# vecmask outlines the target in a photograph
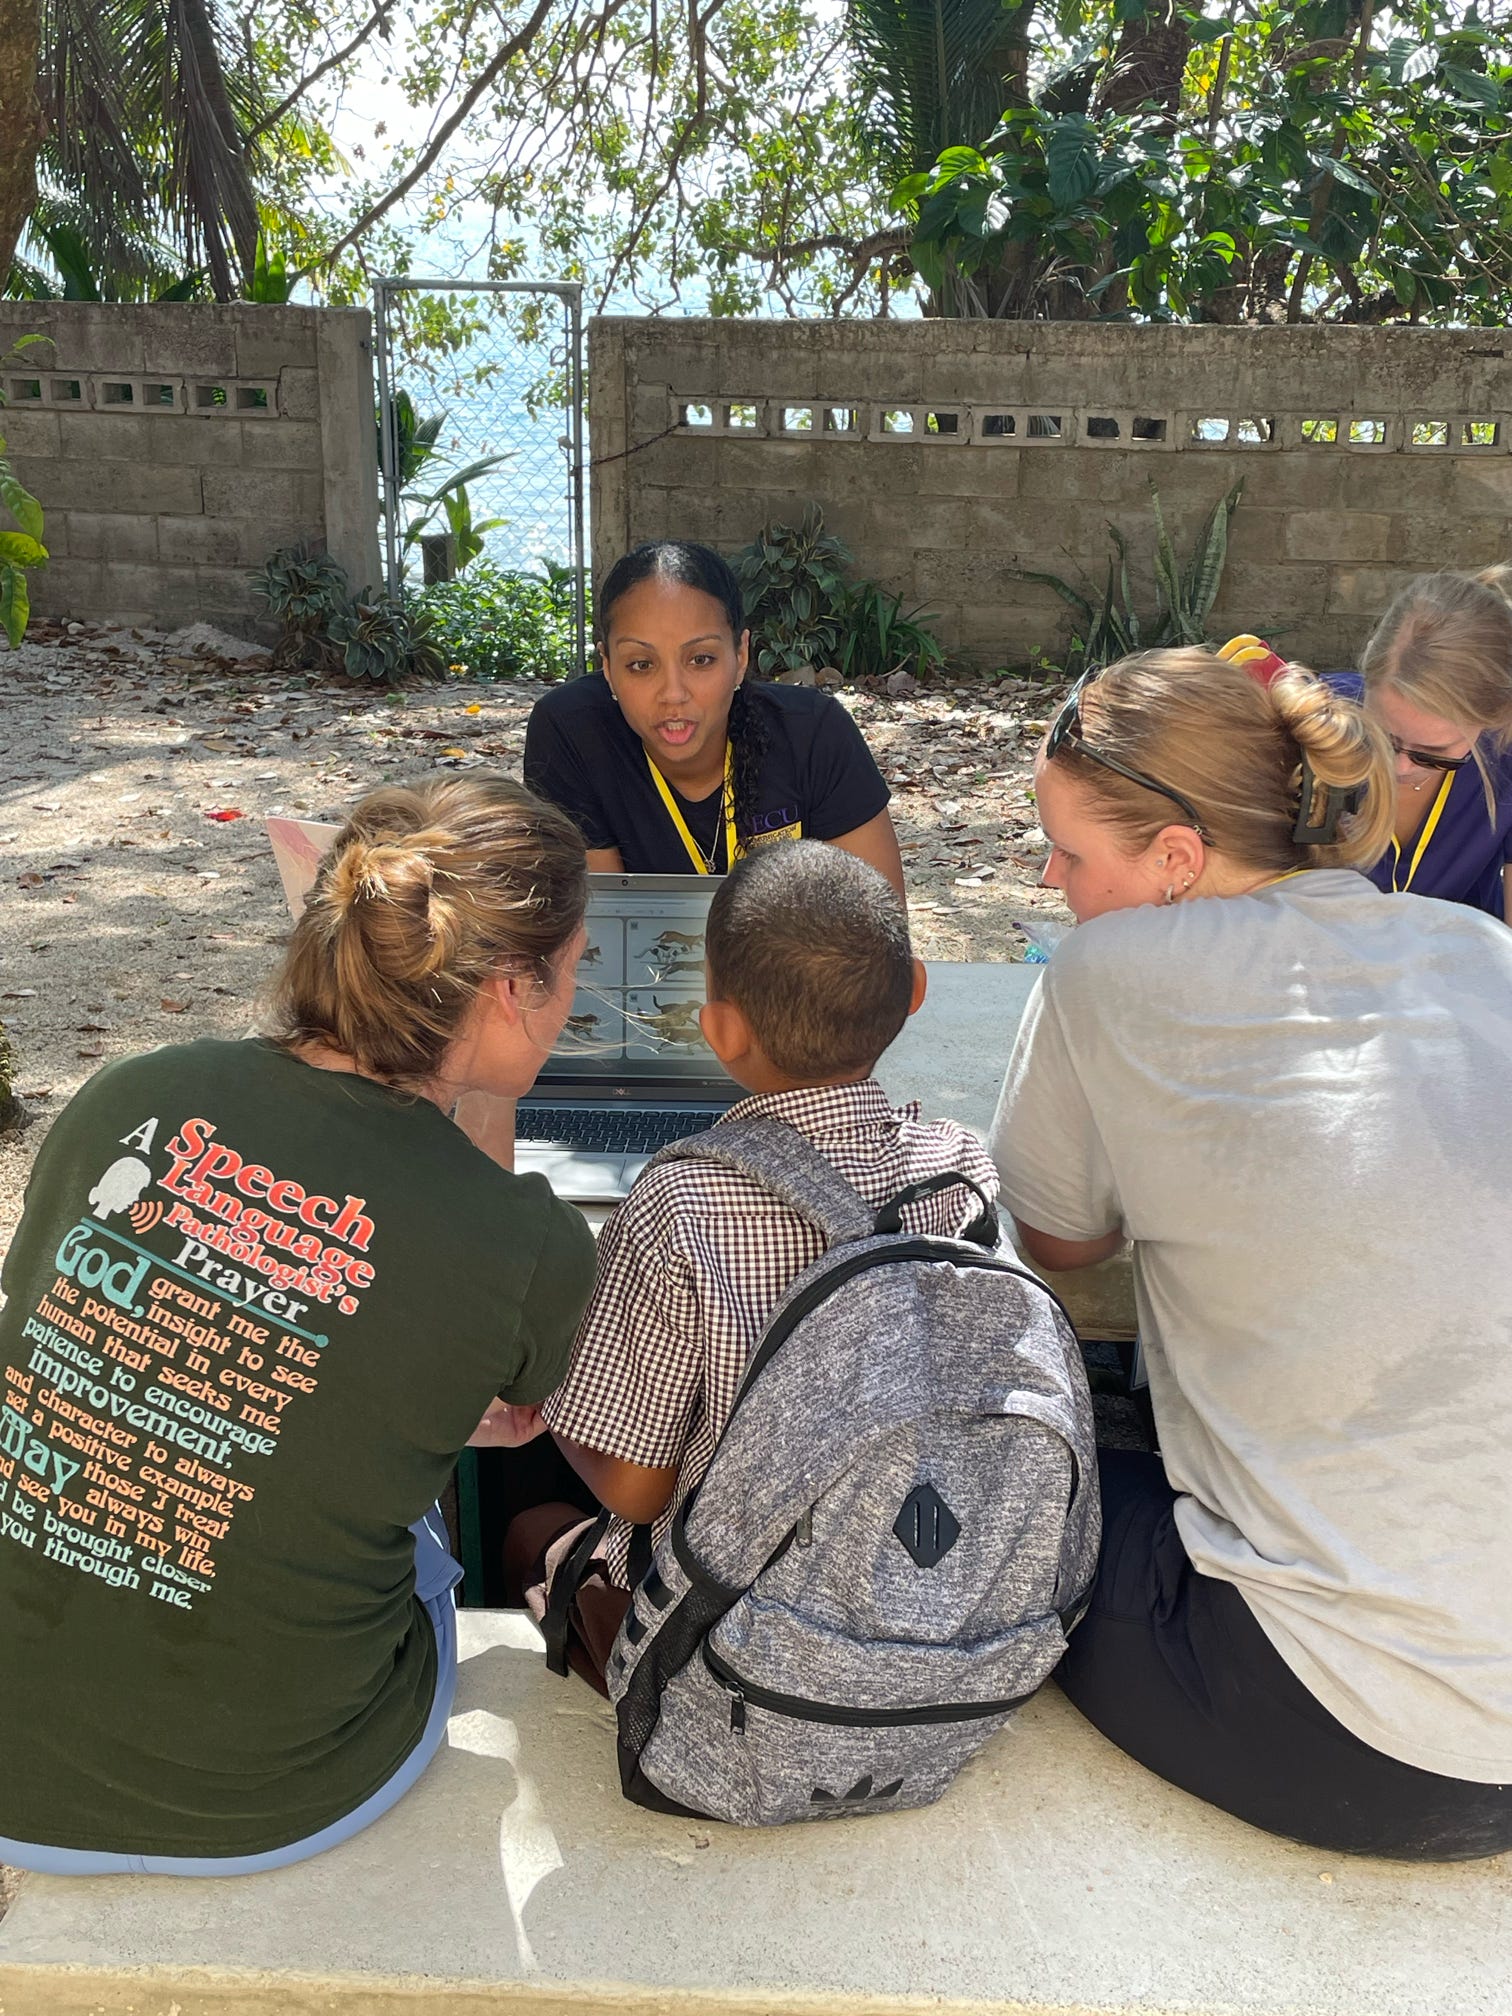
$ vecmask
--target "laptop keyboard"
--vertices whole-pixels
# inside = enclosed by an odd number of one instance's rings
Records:
[[[705,1129],[716,1116],[715,1111],[681,1110],[589,1110],[579,1107],[550,1108],[533,1105],[518,1108],[516,1130],[518,1140],[564,1146],[578,1153],[649,1154],[664,1145]]]

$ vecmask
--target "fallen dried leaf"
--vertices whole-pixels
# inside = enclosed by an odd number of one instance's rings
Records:
[[[17,885],[23,888],[33,888],[41,886],[47,878],[38,872],[28,871],[17,876]]]
[[[160,1003],[161,1010],[168,1013],[178,1014],[186,1011],[191,1004],[187,1001],[177,1001],[167,998],[161,998]]]
[[[37,998],[37,990],[28,988],[13,990],[7,990],[0,998],[8,1000],[20,1000]]]
[[[76,1053],[80,1058],[97,1058],[103,1055],[102,1046],[81,1046]]]
[[[208,811],[204,816],[210,821],[222,823],[239,820],[246,816],[242,810],[235,808],[227,808]]]

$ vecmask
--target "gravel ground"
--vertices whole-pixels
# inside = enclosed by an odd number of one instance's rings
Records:
[[[500,767],[517,773],[535,683],[449,684],[394,696],[275,672],[261,653],[235,664],[215,655],[215,633],[104,632],[73,626],[43,630],[0,662],[0,1018],[9,1032],[27,1125],[0,1139],[0,1253],[9,1242],[32,1159],[50,1121],[89,1074],[107,1061],[163,1042],[246,1032],[288,926],[285,905],[260,820],[267,813],[335,817],[372,786],[440,768]],[[1063,918],[1058,897],[1035,886],[1044,845],[1029,794],[1033,748],[1061,689],[1010,682],[893,694],[843,693],[891,783],[920,955],[949,960],[1020,959],[1027,946],[1014,918]]]

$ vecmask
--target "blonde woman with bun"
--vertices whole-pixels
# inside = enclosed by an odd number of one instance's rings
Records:
[[[1103,1260],[1129,1240],[1160,1455],[1101,1452],[1105,1539],[1098,1583],[1060,1671],[1065,1692],[1111,1740],[1164,1778],[1260,1827],[1332,1851],[1453,1860],[1512,1849],[1512,1433],[1502,1392],[1512,1315],[1507,1213],[1512,1191],[1512,933],[1472,908],[1393,899],[1355,870],[1377,860],[1396,811],[1392,750],[1372,715],[1296,668],[1266,686],[1202,649],[1130,657],[1075,690],[1037,759],[1038,811],[1053,847],[1046,873],[1079,920],[1044,972],[1009,1064],[990,1146],[1026,1252],[1052,1270]]]
[[[539,1432],[539,1404],[559,1382],[592,1278],[592,1242],[584,1221],[537,1177],[516,1178],[478,1150],[448,1116],[470,1091],[506,1100],[528,1089],[565,1019],[583,939],[585,852],[572,822],[513,783],[457,779],[379,791],[361,803],[327,857],[276,982],[274,1036],[167,1047],[101,1070],[62,1112],[40,1152],[5,1269],[0,1334],[0,1648],[0,1861],[54,1873],[236,1874],[305,1859],[364,1827],[414,1783],[442,1739],[455,1680],[454,1564],[431,1506],[470,1437],[514,1445]]]
[[[1330,685],[1363,701],[1392,741],[1395,776],[1394,814],[1387,848],[1367,870],[1378,887],[1473,905],[1506,922],[1512,916],[1512,568],[1500,566],[1477,575],[1443,572],[1420,577],[1401,591],[1379,623],[1365,651],[1361,672],[1329,674]]]

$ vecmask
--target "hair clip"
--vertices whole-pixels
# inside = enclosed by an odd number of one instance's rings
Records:
[[[1318,781],[1304,752],[1301,759],[1301,782],[1298,814],[1291,837],[1297,844],[1330,845],[1335,843],[1340,817],[1359,810],[1365,794],[1365,784],[1348,787],[1324,785],[1324,814],[1321,824],[1309,825],[1308,818],[1318,787]]]

